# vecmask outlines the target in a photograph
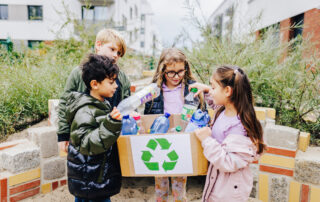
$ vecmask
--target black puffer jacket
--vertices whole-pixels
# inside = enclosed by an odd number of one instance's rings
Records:
[[[150,101],[145,104],[144,114],[163,114],[164,112],[164,102],[163,93],[162,90],[160,96]],[[190,84],[195,83],[195,81],[191,80],[189,80],[187,85],[185,85],[184,93],[184,97],[189,93],[189,89],[188,89]]]
[[[121,121],[114,120],[109,115],[112,108],[108,101],[102,102],[86,94],[74,92],[69,94],[66,105],[66,115],[68,123],[71,125],[70,134],[70,144],[68,150],[67,164],[68,168],[68,184],[70,193],[79,198],[93,200],[103,200],[120,192],[121,182],[121,173],[116,141],[120,134],[122,124]]]

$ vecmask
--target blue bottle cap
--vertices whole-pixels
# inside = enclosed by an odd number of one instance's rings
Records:
[[[125,115],[124,117],[123,115],[123,119],[129,119],[129,115]]]
[[[165,117],[168,118],[169,118],[171,114],[169,113],[165,113]]]

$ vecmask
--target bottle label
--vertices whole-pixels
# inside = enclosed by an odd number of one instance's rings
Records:
[[[191,118],[193,114],[196,110],[196,107],[195,107],[191,105],[184,105],[182,111],[181,116],[182,120],[189,121]]]

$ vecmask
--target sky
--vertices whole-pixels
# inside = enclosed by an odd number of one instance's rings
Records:
[[[163,45],[166,47],[171,46],[175,40],[176,36],[178,36],[183,30],[183,28],[189,32],[192,39],[196,40],[200,38],[200,34],[187,18],[190,18],[190,13],[186,7],[186,0],[148,0],[152,8],[154,13],[153,20],[155,24],[159,31]],[[208,19],[213,12],[224,0],[198,0],[202,12],[204,17]],[[195,10],[195,15],[201,19],[202,19],[202,15],[199,8]],[[195,4],[195,0],[189,0],[191,4]]]

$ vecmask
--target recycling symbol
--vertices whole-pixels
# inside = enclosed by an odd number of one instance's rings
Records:
[[[176,165],[177,161],[179,157],[175,150],[170,151],[169,148],[170,150],[171,143],[169,143],[167,139],[163,138],[157,138],[153,139],[150,139],[147,144],[146,147],[154,151],[158,148],[160,147],[162,151],[163,150],[168,150],[167,157],[171,160],[169,161],[164,160],[163,164],[162,162],[162,167],[165,171],[169,171],[174,169]],[[144,150],[143,152],[142,150],[142,154],[141,158],[147,168],[152,171],[160,171],[159,162],[152,162],[151,159],[153,157],[152,153],[148,150]]]

